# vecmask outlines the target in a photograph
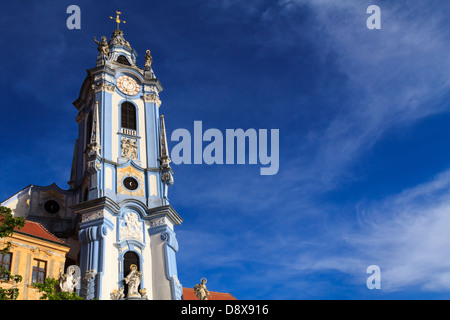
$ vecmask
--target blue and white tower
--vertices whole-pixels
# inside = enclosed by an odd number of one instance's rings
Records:
[[[148,49],[145,56],[145,65],[141,69],[137,63],[137,54],[124,37],[118,25],[109,41],[104,37],[97,42],[99,53],[95,67],[88,70],[78,98],[73,104],[78,110],[76,121],[79,126],[79,134],[75,144],[71,176],[69,184],[78,201],[71,208],[78,217],[80,252],[79,262],[82,278],[81,296],[91,299],[182,299],[182,288],[177,277],[176,253],[179,248],[173,227],[183,221],[168,202],[168,186],[173,184],[173,173],[170,164],[164,121],[159,111],[161,104],[159,96],[162,87],[152,68],[152,58]]]

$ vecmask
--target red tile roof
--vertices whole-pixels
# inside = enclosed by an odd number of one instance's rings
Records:
[[[25,224],[21,229],[15,228],[15,232],[28,235],[46,240],[48,240],[62,244],[67,245],[67,243],[62,240],[58,238],[47,230],[44,226],[39,223],[31,221],[26,220]]]
[[[210,300],[237,300],[236,298],[229,293],[225,293],[210,291],[211,297],[207,298]],[[186,300],[197,300],[199,299],[195,296],[194,291],[192,288],[183,288],[183,299]]]

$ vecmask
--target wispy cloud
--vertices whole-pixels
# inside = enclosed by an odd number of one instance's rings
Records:
[[[412,286],[418,286],[425,290],[450,290],[450,259],[446,253],[450,244],[450,237],[447,230],[450,225],[450,170],[439,175],[433,180],[404,191],[396,195],[391,196],[379,202],[361,203],[358,208],[359,216],[359,229],[355,232],[343,233],[342,237],[356,253],[355,257],[359,260],[359,264],[370,263],[378,264],[382,269],[383,290],[389,291],[404,290]],[[336,259],[344,265],[346,260]],[[350,269],[350,264],[343,268]]]
[[[428,2],[410,6],[403,2],[392,3],[381,5],[383,25],[381,30],[368,30],[364,24],[368,16],[365,11],[369,3],[357,1],[311,1],[307,0],[287,1],[278,1],[283,17],[291,12],[291,18],[300,17],[298,12],[307,9],[311,16],[307,30],[291,30],[291,41],[300,34],[316,44],[318,56],[324,61],[332,56],[334,68],[343,75],[344,84],[340,88],[346,99],[330,103],[339,103],[340,111],[324,117],[329,122],[326,127],[311,128],[307,140],[300,140],[307,144],[304,154],[312,154],[311,163],[306,160],[300,177],[313,182],[319,190],[330,190],[343,180],[357,178],[350,173],[349,166],[353,165],[359,158],[394,128],[407,127],[433,114],[450,111],[447,99],[449,86],[450,60],[444,52],[449,52],[450,48],[448,41],[448,26],[445,15],[440,13],[438,4],[432,5],[435,10],[430,10]],[[277,13],[272,12],[272,19],[277,19]],[[331,79],[323,78],[324,84]],[[333,93],[324,91],[324,95]],[[298,27],[305,28],[303,24]]]
[[[360,179],[351,168],[381,140],[386,138],[393,129],[409,127],[431,115],[449,111],[449,106],[445,99],[449,88],[450,61],[444,53],[450,51],[448,22],[436,3],[425,2],[410,6],[405,2],[387,3],[382,5],[382,30],[368,30],[365,23],[367,18],[366,7],[373,3],[356,1],[339,1],[281,0],[266,7],[251,2],[244,14],[259,17],[260,28],[268,27],[264,39],[256,37],[251,39],[263,49],[281,51],[285,48],[302,48],[302,40],[314,47],[318,63],[333,69],[326,72],[317,87],[323,89],[323,95],[331,97],[334,89],[326,75],[338,74],[343,82],[336,84],[341,97],[335,101],[329,100],[332,113],[323,115],[320,123],[310,125],[305,135],[299,135],[299,131],[281,132],[290,143],[288,149],[281,150],[280,171],[272,188],[244,175],[243,179],[234,181],[229,177],[225,180],[231,191],[229,199],[241,199],[239,213],[258,209],[259,219],[265,221],[240,234],[240,240],[247,244],[230,254],[230,259],[220,260],[226,266],[251,260],[265,267],[255,271],[254,284],[264,281],[267,286],[277,286],[270,279],[286,283],[307,283],[306,274],[334,271],[346,274],[364,286],[365,267],[377,263],[382,269],[383,289],[389,291],[402,290],[409,286],[418,286],[424,290],[450,289],[450,259],[445,258],[450,239],[446,228],[450,225],[449,202],[450,172],[444,172],[431,181],[404,191],[378,202],[334,206],[317,202],[318,196],[339,187],[344,182]],[[226,206],[232,205],[223,197],[227,190],[206,187],[203,192],[206,198],[219,200]],[[237,5],[234,1],[225,1],[222,8],[229,9]],[[231,235],[217,233],[213,236],[222,241]],[[258,192],[263,194],[263,201],[259,204],[254,203]],[[263,236],[265,230],[270,234],[270,242]],[[303,99],[308,102],[307,93]],[[346,217],[339,221],[339,215]]]

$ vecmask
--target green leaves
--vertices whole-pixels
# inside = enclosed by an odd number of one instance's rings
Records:
[[[0,206],[0,238],[11,236],[13,233],[15,228],[19,229],[23,227],[25,223],[25,219],[21,217],[15,218],[12,215],[12,209]],[[0,282],[7,282],[12,281],[16,283],[22,281],[22,276],[18,275],[12,275],[10,271],[6,268],[0,265]],[[19,294],[19,290],[16,288],[4,289],[0,287],[0,300],[16,300]],[[4,256],[9,252],[11,246],[11,242],[6,242],[6,246],[0,250],[0,254]]]
[[[38,289],[39,292],[45,292],[40,298],[40,300],[84,300],[80,297],[75,292],[71,293],[66,292],[62,292],[57,289],[59,285],[59,281],[53,278],[46,278],[43,283],[34,283],[33,287]]]
[[[25,219],[21,217],[14,218],[11,213],[13,211],[9,208],[3,207],[0,206],[0,238],[7,237],[12,235],[16,227],[19,229],[23,227],[25,223]]]

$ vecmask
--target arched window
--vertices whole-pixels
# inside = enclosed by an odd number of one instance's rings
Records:
[[[131,271],[131,266],[136,266],[138,272],[139,270],[140,272],[140,266],[139,255],[136,253],[132,251],[128,251],[124,254],[123,261],[123,279],[124,279],[128,276]],[[124,282],[124,294],[127,295],[128,291],[128,286],[125,282],[125,279]]]
[[[121,55],[117,58],[117,60],[116,61],[121,64],[129,66],[131,66],[128,60],[125,56]]]
[[[136,109],[133,104],[132,104],[128,102],[124,102],[121,106],[121,127],[127,129],[136,130]]]

